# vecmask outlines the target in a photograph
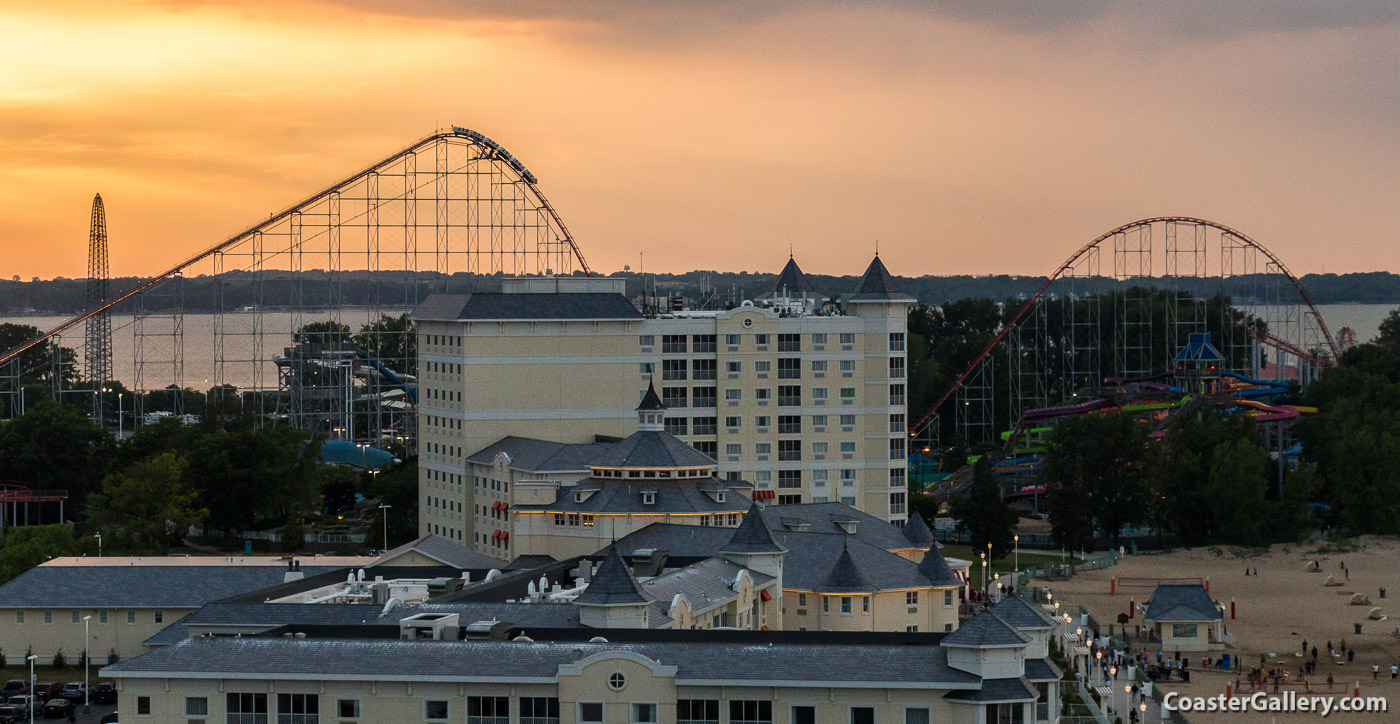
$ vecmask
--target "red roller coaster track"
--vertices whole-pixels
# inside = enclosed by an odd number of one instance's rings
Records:
[[[514,170],[520,181],[526,184],[565,236],[560,243],[567,244],[585,274],[593,275],[579,248],[562,220],[537,185],[537,179],[513,156],[497,143],[479,133],[463,128],[455,127],[449,130],[434,133],[310,196],[226,239],[197,253],[158,275],[144,281],[132,289],[100,306],[91,308],[57,326],[38,337],[8,350],[0,358],[0,365],[8,362],[24,352],[53,338],[94,316],[142,294],[161,282],[178,274],[187,268],[246,239],[249,235],[278,222],[327,194],[338,191],[368,174],[386,167],[408,155],[416,153],[430,144],[446,139],[463,139],[490,149],[500,161]]]
[[[998,333],[960,375],[957,379],[917,422],[910,426],[910,437],[916,437],[940,409],[975,372],[978,368],[1044,295],[1054,281],[1060,278],[1084,255],[1115,235],[1134,228],[1161,222],[1183,223],[1207,226],[1228,234],[1263,253],[1291,282],[1316,319],[1330,352],[1334,359],[1338,356],[1337,346],[1324,321],[1310,297],[1299,281],[1275,254],[1248,236],[1228,226],[1201,218],[1178,216],[1162,216],[1137,220],[1106,232],[1082,247],[1061,264],[1017,313]]]

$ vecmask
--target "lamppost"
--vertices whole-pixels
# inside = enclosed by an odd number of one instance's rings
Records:
[[[84,650],[84,713],[90,713],[91,709],[91,699],[89,683],[90,659],[90,636],[89,627],[91,615],[87,615],[83,617],[85,635]]]
[[[981,588],[985,596],[986,587],[988,579],[987,568],[988,563],[986,553],[980,553],[981,561],[981,571],[982,583]]]
[[[98,557],[102,557],[102,536],[100,532],[94,534],[95,539],[96,537],[98,548]]]
[[[29,723],[33,724],[34,720],[34,708],[33,704],[37,701],[34,697],[32,692],[37,681],[35,674],[35,662],[39,656],[31,654],[25,659],[29,662],[30,670],[30,697],[31,705],[29,708]]]
[[[393,506],[386,504],[382,504],[377,507],[383,512],[383,540],[384,542],[383,551],[387,553],[387,510]]]
[[[1014,566],[1017,577],[1016,585],[1020,585],[1019,576],[1019,535],[1013,535],[1014,549]]]

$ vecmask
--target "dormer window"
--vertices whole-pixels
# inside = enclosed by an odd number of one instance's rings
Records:
[[[574,502],[579,503],[584,502],[585,497],[582,492],[575,492],[574,497]]]
[[[722,503],[725,502],[725,492],[721,491],[716,493],[715,498],[716,502]]]
[[[655,505],[655,500],[656,494],[653,492],[643,492],[642,495],[642,503],[645,505]]]

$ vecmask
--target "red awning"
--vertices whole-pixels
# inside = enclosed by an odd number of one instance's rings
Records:
[[[497,530],[492,532],[492,539],[500,539],[503,531]]]
[[[504,531],[499,531],[501,535],[501,539],[504,540],[508,540],[509,536],[509,532],[502,530]]]
[[[508,508],[506,503],[502,501],[495,501],[491,507],[493,510],[502,511]]]
[[[772,597],[768,590],[764,590],[760,591],[760,601],[767,602],[772,601]]]
[[[776,497],[775,491],[771,490],[756,490],[752,498],[756,500],[773,499]]]

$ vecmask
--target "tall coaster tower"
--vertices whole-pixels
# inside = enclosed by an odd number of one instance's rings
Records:
[[[93,417],[98,424],[105,427],[106,423],[103,387],[112,377],[112,344],[110,311],[103,309],[86,320],[85,353],[87,378],[93,392]],[[108,237],[104,205],[101,197],[98,193],[93,201],[91,214],[86,307],[90,309],[103,307],[108,299],[109,268],[108,259]]]

